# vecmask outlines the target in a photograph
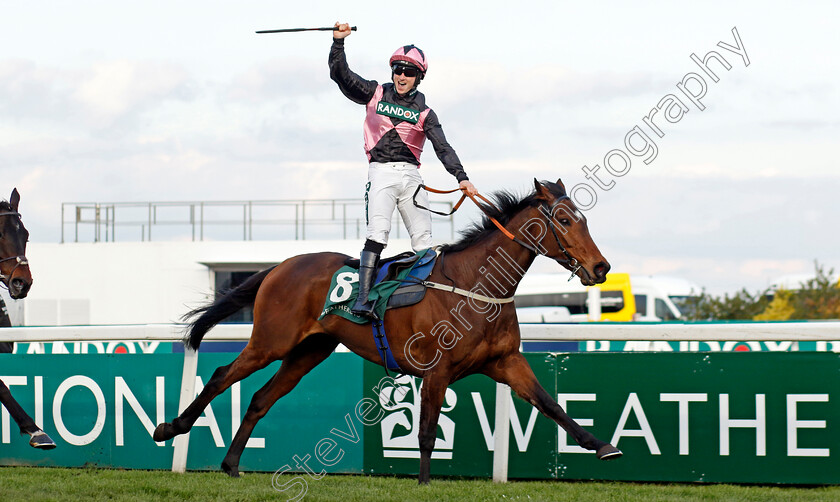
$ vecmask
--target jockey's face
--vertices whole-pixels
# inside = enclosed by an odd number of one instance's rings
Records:
[[[403,96],[410,92],[415,87],[418,77],[415,71],[411,71],[413,68],[408,71],[405,70],[401,67],[395,67],[392,72],[392,80],[395,86],[395,90],[399,95]],[[406,73],[414,73],[414,76],[407,76]]]

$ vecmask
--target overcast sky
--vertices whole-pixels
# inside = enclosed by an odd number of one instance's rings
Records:
[[[344,98],[327,74],[330,33],[255,35],[254,30],[306,26],[327,26],[341,19],[359,27],[346,43],[350,67],[366,78],[388,81],[387,58],[398,46],[413,42],[426,52],[431,68],[421,86],[471,179],[484,194],[501,188],[525,192],[535,179],[562,179],[569,189],[586,182],[598,198],[587,214],[593,236],[616,271],[688,278],[715,293],[761,289],[781,275],[812,271],[814,260],[840,270],[838,140],[840,131],[838,2],[528,2],[519,6],[507,1],[394,3],[237,1],[49,2],[0,2],[0,196],[6,197],[15,185],[22,194],[21,210],[34,242],[59,242],[61,202],[78,201],[234,200],[362,197],[366,175],[361,129],[364,109]],[[628,152],[624,137],[637,125],[656,144],[657,154],[648,164],[634,154],[627,168],[616,153],[608,158],[617,177],[604,169],[604,157],[616,148]],[[421,173],[431,187],[455,186],[428,144]],[[655,116],[662,138],[642,121],[670,93],[688,106],[671,108],[674,124]],[[698,108],[676,86],[692,71],[708,86]],[[715,83],[689,56],[704,58],[709,51],[717,51],[732,68],[709,62],[719,80]],[[582,166],[596,167],[605,191],[585,177]],[[729,50],[738,46],[732,29],[736,27],[744,54]],[[699,92],[697,80],[687,83],[687,92]],[[640,135],[630,143],[640,149]]]

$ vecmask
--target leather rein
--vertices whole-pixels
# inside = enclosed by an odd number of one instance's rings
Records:
[[[13,276],[18,267],[28,265],[28,261],[24,255],[18,255],[0,259],[0,263],[13,260],[17,261],[8,276],[0,272],[0,280],[7,289],[10,287],[8,282]],[[0,212],[0,216],[14,216],[21,217],[20,213],[16,212]]]
[[[449,216],[459,209],[464,200],[468,197],[505,236],[537,255],[542,255],[553,259],[572,272],[571,281],[582,266],[567,250],[560,240],[552,215],[557,206],[565,199],[571,199],[566,195],[561,197],[549,208],[547,202],[543,200],[540,208],[547,220],[558,247],[565,256],[567,260],[562,260],[551,257],[537,248],[523,241],[515,236],[493,217],[488,212],[487,208],[475,199],[480,199],[489,206],[499,211],[492,202],[480,194],[473,196],[458,188],[450,190],[442,190],[431,188],[421,183],[414,194],[412,199],[415,206],[441,216]],[[451,211],[447,213],[436,211],[421,205],[417,202],[416,198],[421,189],[435,194],[447,194],[462,191],[462,195]]]

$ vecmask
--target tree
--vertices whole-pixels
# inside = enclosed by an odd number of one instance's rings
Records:
[[[791,290],[780,289],[774,292],[768,289],[762,292],[749,293],[745,288],[730,297],[727,293],[722,297],[715,297],[704,292],[699,296],[691,298],[687,303],[686,318],[690,320],[795,320],[836,319],[840,318],[840,290],[833,269],[827,271],[815,260],[815,277],[803,283],[799,289]]]
[[[686,317],[690,320],[751,320],[757,315],[764,311],[769,302],[767,291],[751,294],[745,288],[730,297],[726,293],[722,298],[710,295],[703,291],[700,296],[691,298],[686,302],[688,314]]]
[[[801,289],[797,290],[791,299],[791,303],[795,310],[792,319],[835,319],[840,318],[840,290],[832,268],[826,272],[824,267],[815,261],[815,277],[805,282]]]
[[[789,320],[795,314],[796,309],[791,303],[791,299],[794,295],[793,292],[783,289],[778,289],[772,300],[763,312],[753,317],[754,321],[782,321]]]

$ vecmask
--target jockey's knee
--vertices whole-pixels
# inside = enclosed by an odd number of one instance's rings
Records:
[[[432,246],[432,242],[431,231],[422,231],[411,236],[411,243],[412,249],[416,252],[433,247]]]

